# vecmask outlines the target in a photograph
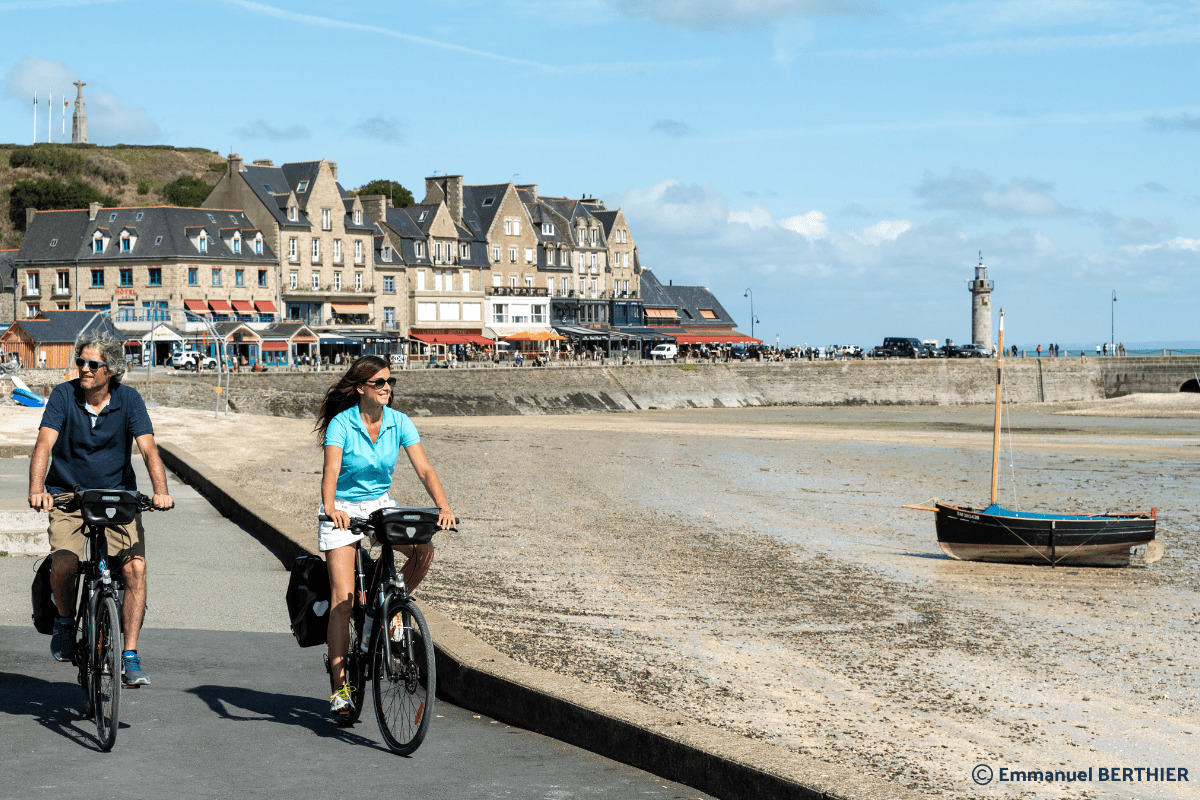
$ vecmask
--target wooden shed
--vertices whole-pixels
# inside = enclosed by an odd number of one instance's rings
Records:
[[[102,317],[93,322],[95,311],[42,311],[36,318],[16,320],[0,337],[0,349],[7,358],[15,354],[26,368],[42,367],[64,371],[73,369],[74,347],[78,334],[91,324],[91,328],[99,327],[121,340],[121,335],[107,318]]]

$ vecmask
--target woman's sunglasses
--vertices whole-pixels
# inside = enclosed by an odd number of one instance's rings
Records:
[[[394,387],[398,380],[394,377],[390,377],[386,379],[380,378],[372,380],[368,380],[363,383],[366,385],[371,386],[377,390],[382,389],[386,386],[389,387]]]
[[[99,370],[102,367],[106,366],[105,362],[93,360],[88,360],[77,357],[74,362],[77,368],[82,369],[86,366],[89,370],[94,372]]]

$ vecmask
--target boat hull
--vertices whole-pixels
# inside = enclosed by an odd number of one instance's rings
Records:
[[[950,557],[963,560],[1051,565],[1098,566],[1127,566],[1130,562],[1131,548],[1147,545],[1156,538],[1156,512],[1094,516],[1083,516],[992,513],[987,510],[936,503],[936,524],[939,546]]]

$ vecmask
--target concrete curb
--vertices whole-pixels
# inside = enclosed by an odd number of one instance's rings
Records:
[[[532,730],[727,800],[767,798],[815,800],[912,800],[922,795],[871,776],[839,773],[838,766],[759,743],[668,712],[616,693],[517,662],[489,646],[435,610],[422,605],[437,644],[438,693],[458,705],[509,724]],[[165,466],[207,498],[221,513],[244,528],[284,561],[315,552],[315,532],[302,532],[257,502],[257,498],[183,449],[158,443]]]

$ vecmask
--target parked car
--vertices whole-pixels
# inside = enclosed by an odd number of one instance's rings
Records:
[[[874,357],[891,357],[922,358],[928,355],[924,345],[920,340],[914,337],[885,337],[883,344],[875,349],[874,353],[879,353]]]
[[[659,344],[652,349],[650,355],[652,360],[662,359],[664,360],[669,359],[673,360],[677,357],[678,351],[678,347],[674,344]]]
[[[199,368],[206,369],[216,369],[217,365],[217,361],[214,357],[201,354],[195,351],[184,351],[174,354],[171,361],[171,366],[176,369],[191,370],[193,371]]]
[[[958,346],[956,356],[960,358],[988,358],[992,357],[991,349],[982,345],[971,343]]]

